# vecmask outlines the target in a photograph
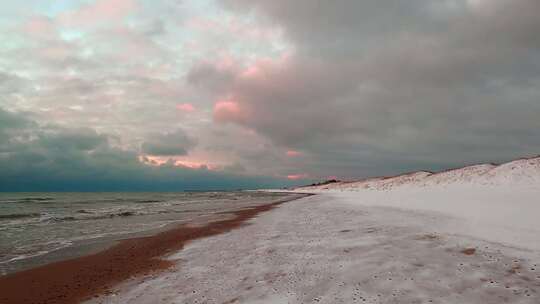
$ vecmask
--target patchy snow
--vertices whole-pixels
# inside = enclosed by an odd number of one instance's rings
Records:
[[[432,186],[453,184],[464,183],[474,183],[479,180],[488,172],[496,167],[495,165],[491,164],[484,164],[478,165],[470,166],[462,168],[445,171],[433,174],[429,176],[423,181],[421,181],[420,185],[425,186]]]
[[[540,187],[540,157],[527,159],[520,159],[498,166],[487,172],[484,176],[486,182],[496,185],[509,184],[515,184],[524,185],[528,184]]]
[[[489,164],[484,164],[476,165],[435,173],[424,171],[413,172],[391,177],[383,177],[371,178],[363,180],[333,183],[320,186],[310,186],[297,188],[298,190],[305,191],[335,190],[348,191],[357,191],[366,189],[377,190],[391,190],[403,187],[409,188],[414,187],[430,187],[454,185],[483,185],[504,186],[511,185],[540,187],[540,157],[533,158],[525,158],[499,165]]]
[[[376,178],[352,182],[342,182],[296,189],[295,192],[320,193],[285,204],[252,220],[251,224],[224,234],[196,241],[168,258],[178,263],[171,271],[144,278],[137,278],[120,286],[113,294],[94,299],[93,303],[376,303],[540,303],[540,158],[519,160],[498,166],[487,164],[435,173],[421,171],[388,178]]]
[[[112,294],[93,300],[92,303],[540,303],[540,248],[536,224],[519,241],[506,243],[508,235],[498,240],[498,235],[505,232],[512,236],[519,236],[539,213],[538,207],[530,200],[532,192],[523,197],[516,193],[500,197],[504,191],[488,195],[482,192],[460,193],[448,188],[455,197],[434,197],[445,193],[438,192],[417,193],[413,191],[373,191],[325,193],[291,202],[253,219],[252,224],[227,233],[193,242],[183,250],[170,256],[178,265],[170,271],[142,279],[136,279],[121,286]],[[506,198],[518,208],[502,217],[501,211],[512,210],[503,206]],[[493,233],[479,228],[487,225],[499,232]],[[495,238],[495,243],[483,237]]]

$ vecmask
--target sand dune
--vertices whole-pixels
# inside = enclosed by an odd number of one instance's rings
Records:
[[[365,189],[378,190],[389,190],[404,187],[426,187],[456,185],[468,185],[475,186],[479,185],[506,186],[510,185],[523,187],[540,185],[540,157],[525,158],[498,165],[492,164],[483,164],[475,165],[438,172],[420,171],[407,173],[395,176],[387,177],[377,177],[354,181],[343,181],[321,185],[300,187],[295,190],[303,191],[322,191],[326,190],[357,191]]]

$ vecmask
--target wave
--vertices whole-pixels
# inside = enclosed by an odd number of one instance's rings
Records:
[[[119,198],[106,198],[102,199],[93,199],[85,200],[75,199],[71,202],[76,203],[120,203],[124,202],[133,203],[156,203],[165,202],[166,200],[153,199]],[[41,203],[43,204],[53,202],[57,200],[57,198],[47,197],[27,197],[25,198],[10,198],[0,199],[0,204],[5,203],[5,204],[28,203]]]
[[[66,215],[62,216],[50,214],[32,213],[1,214],[0,215],[0,221],[22,220],[27,219],[34,219],[33,222],[47,222],[51,221],[55,222],[74,221],[84,221],[104,219],[109,219],[119,217],[127,217],[131,216],[151,214],[152,213],[145,213],[143,212],[139,213],[132,211],[122,211],[115,213],[104,213],[98,214],[88,211],[84,210],[80,210],[76,212],[81,216],[73,215]],[[160,212],[154,212],[157,213],[162,213]]]
[[[39,217],[42,215],[39,213],[17,213],[15,214],[6,214],[4,215],[0,214],[0,220],[11,220],[15,219],[30,218]]]
[[[59,217],[53,217],[46,220],[52,220],[57,222],[68,221],[74,221],[91,220],[108,219],[118,217],[124,217],[140,215],[146,215],[143,213],[137,213],[133,211],[120,211],[122,212],[114,213],[102,214],[98,214],[94,216],[78,216],[80,217],[69,215],[71,216]],[[76,213],[89,214],[94,214],[94,213],[84,210],[80,210]]]
[[[30,203],[34,202],[41,203],[45,202],[54,201],[55,199],[56,198],[48,197],[27,197],[25,198],[9,198],[4,200],[0,200],[0,203]]]

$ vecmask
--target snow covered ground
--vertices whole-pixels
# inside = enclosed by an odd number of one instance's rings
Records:
[[[532,250],[540,250],[540,157],[520,159],[499,165],[489,164],[482,164],[435,173],[424,171],[413,172],[392,177],[374,178],[350,182],[340,182],[323,185],[299,188],[294,191],[333,194],[329,199],[352,205],[387,207],[424,212],[438,213],[449,218],[444,225],[440,225],[436,228],[441,232],[467,235],[511,246]]]
[[[540,303],[540,157],[518,160],[500,165],[484,164],[436,173],[421,171],[397,176],[298,188],[293,191],[320,194],[285,204],[252,220],[251,225],[217,236],[196,241],[168,258],[177,262],[171,271],[144,278],[136,278],[122,285],[112,294],[92,300],[99,303],[453,303]]]
[[[400,188],[437,188],[449,186],[500,186],[507,187],[512,186],[516,188],[540,188],[540,157],[524,158],[498,165],[492,164],[481,164],[439,172],[417,171],[389,177],[379,177],[371,178],[355,181],[349,181],[326,184],[314,186],[301,187],[296,190],[305,191],[321,191],[325,190],[346,191],[379,190],[392,190]]]
[[[432,228],[442,233],[461,234],[528,250],[540,251],[540,187],[497,186],[465,185],[461,184],[442,187],[402,187],[387,191],[370,190],[350,191],[328,190],[322,191],[327,199],[342,204],[346,204],[353,208],[363,206],[371,206],[386,207],[408,211],[430,213],[436,218],[444,217],[446,221],[439,223],[433,223]]]
[[[536,218],[540,216],[540,189],[532,184],[522,188],[487,185],[461,185],[430,187],[406,186],[388,190],[373,190],[359,189],[352,191],[318,189],[319,195],[305,198],[285,204],[252,220],[251,225],[217,236],[196,241],[168,258],[178,262],[172,270],[151,277],[135,279],[118,287],[115,293],[92,301],[99,303],[540,303],[540,227]]]

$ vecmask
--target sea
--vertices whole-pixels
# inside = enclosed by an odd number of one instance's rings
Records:
[[[0,193],[0,276],[53,262],[83,255],[104,249],[122,239],[153,234],[174,225],[189,223],[202,223],[225,217],[228,212],[274,202],[285,198],[291,194],[247,191],[224,192],[126,193]]]

